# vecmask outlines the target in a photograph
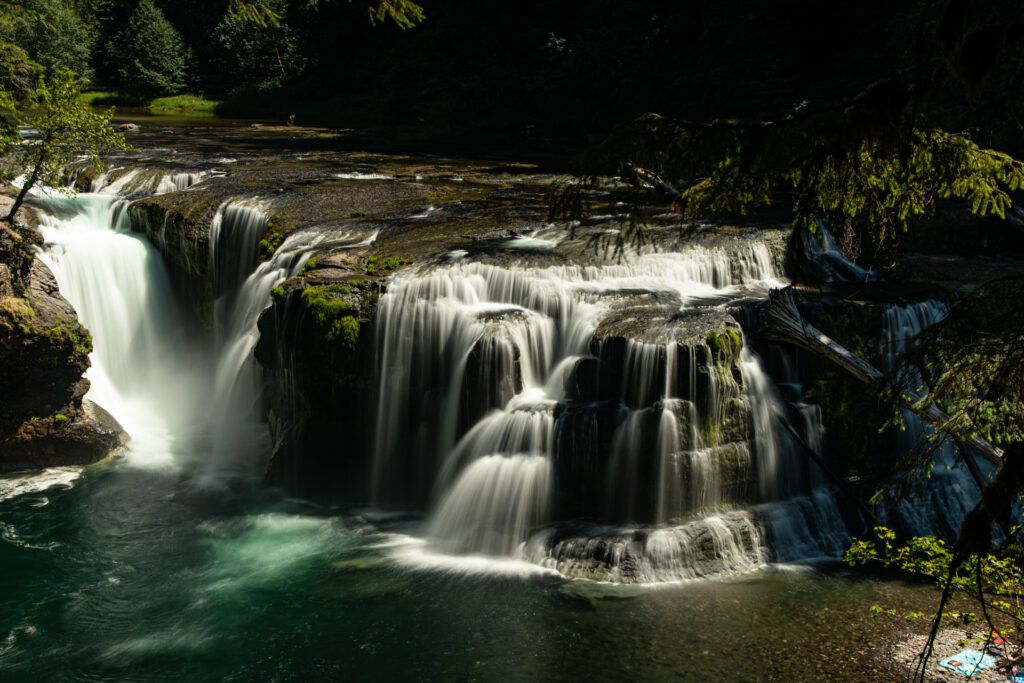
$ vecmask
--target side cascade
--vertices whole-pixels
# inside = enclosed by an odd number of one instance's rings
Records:
[[[763,521],[773,558],[779,562],[804,562],[814,559],[839,560],[852,540],[832,487],[821,485],[820,476],[809,494],[794,496],[758,506],[758,515]],[[955,537],[962,518],[978,501],[978,489],[971,477],[962,467],[955,467],[955,453],[950,441],[940,441],[935,451],[931,476],[926,486],[921,486],[916,495],[894,506],[879,503],[873,511],[879,521],[894,528],[904,537],[936,534],[949,538]],[[918,335],[928,327],[942,320],[949,309],[939,301],[928,300],[906,305],[889,305],[883,311],[881,336],[882,368],[890,372],[896,368],[899,356],[912,348]],[[777,386],[788,387],[792,394],[789,413],[794,424],[802,425],[807,443],[822,456],[822,433],[819,410],[798,400],[802,392],[792,368],[788,364]],[[911,412],[903,410],[904,430],[899,433],[894,458],[928,445],[932,429]],[[986,468],[986,464],[979,461],[979,467]]]
[[[260,314],[271,305],[272,289],[297,274],[311,256],[326,251],[366,246],[375,240],[376,232],[366,235],[345,231],[302,231],[289,235],[269,259],[257,265],[259,243],[267,228],[268,204],[255,198],[225,202],[220,206],[211,223],[210,269],[216,296],[214,303],[215,366],[213,385],[213,411],[211,416],[213,447],[212,468],[236,471],[248,467],[255,469],[265,466],[265,457],[271,450],[270,436],[262,411],[263,371],[254,358],[253,351],[259,339],[258,323]]]
[[[118,194],[150,195],[164,189],[178,190],[200,178],[197,173],[139,180],[142,171],[128,170],[110,184],[102,176],[92,182],[97,191],[70,198],[42,189],[33,198],[45,244],[39,256],[53,271],[62,293],[73,305],[95,340],[88,377],[92,384],[88,397],[113,415],[131,437],[130,458],[135,464],[161,466],[189,464],[194,468],[255,474],[269,455],[267,428],[257,411],[263,387],[253,356],[259,313],[270,304],[270,289],[295,275],[309,257],[319,251],[367,245],[375,236],[347,232],[309,231],[291,234],[268,261],[256,265],[258,243],[266,226],[266,206],[256,201],[227,202],[218,212],[212,228],[211,271],[218,284],[214,335],[204,334],[179,301],[162,254],[144,235],[133,231],[126,210],[130,200]]]
[[[881,511],[880,518],[906,536],[938,534],[948,538],[954,538],[959,530],[960,521],[979,499],[978,487],[964,467],[957,465],[955,444],[947,438],[938,442],[933,455],[934,463],[927,486],[923,486],[916,496],[902,502],[899,506]],[[887,307],[884,313],[882,340],[883,363],[886,370],[895,370],[899,356],[912,348],[918,335],[947,316],[950,309],[943,303],[932,299],[907,305]],[[911,452],[916,448],[929,446],[934,434],[933,428],[912,412],[902,409],[904,430],[898,435],[899,453]],[[909,378],[911,385],[924,385],[919,375]],[[990,465],[979,459],[978,464],[983,471],[989,470]]]

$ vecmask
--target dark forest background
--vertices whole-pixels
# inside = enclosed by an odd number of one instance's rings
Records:
[[[772,3],[596,0],[591,2],[430,0],[424,3],[425,20],[410,29],[367,21],[363,5],[340,1],[310,6],[304,1],[270,0],[266,4],[280,16],[280,26],[264,26],[231,15],[226,0],[27,0],[24,11],[2,24],[3,38],[45,69],[67,66],[120,101],[190,93],[222,102],[217,113],[268,117],[334,125],[411,124],[446,131],[502,131],[541,143],[547,140],[579,140],[651,111],[697,121],[717,118],[774,119],[843,101],[876,80],[909,75],[934,55],[921,54],[913,37],[926,0],[861,0],[823,3],[815,0],[778,0]],[[983,100],[966,97],[952,81],[941,123],[954,131],[970,127],[977,142],[1021,154],[1024,66],[1019,58],[1005,60]],[[1010,0],[970,2],[970,22],[1021,11]]]

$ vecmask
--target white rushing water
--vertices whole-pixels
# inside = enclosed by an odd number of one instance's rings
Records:
[[[133,439],[132,453],[135,461],[166,464],[173,449],[167,445],[199,436],[195,426],[202,423],[203,407],[203,379],[209,372],[209,358],[186,336],[187,325],[175,297],[161,256],[145,238],[130,231],[124,218],[125,202],[111,195],[82,194],[75,198],[38,197],[40,228],[46,244],[39,256],[55,274],[61,293],[72,303],[93,338],[92,366],[86,374],[92,385],[88,397],[114,415]]]
[[[770,399],[760,387],[768,382],[755,359],[736,356],[744,381],[707,360],[717,352],[702,340],[684,351],[674,342],[646,343],[626,339],[616,386],[619,405],[604,485],[608,517],[623,522],[648,518],[660,526],[636,543],[637,528],[613,527],[560,536],[552,527],[556,489],[556,435],[562,431],[559,414],[567,406],[589,407],[578,394],[579,368],[595,360],[594,332],[631,293],[648,292],[688,310],[692,302],[725,299],[741,285],[778,285],[766,247],[756,242],[734,250],[695,248],[679,253],[644,254],[618,266],[509,269],[477,263],[461,264],[396,277],[378,304],[379,379],[373,487],[379,501],[406,502],[429,501],[425,545],[402,545],[402,561],[408,564],[415,548],[426,566],[437,566],[439,553],[524,559],[567,575],[632,582],[676,580],[753,569],[765,561],[759,531],[748,514],[731,510],[739,484],[722,480],[747,476],[754,449],[780,449],[766,437],[726,444],[709,425],[739,421],[748,404]],[[759,478],[776,478],[775,464],[784,458],[772,451]],[[679,382],[680,371],[687,371],[690,382]],[[728,473],[721,472],[723,459],[729,459]]]
[[[266,227],[266,205],[254,200],[224,203],[210,229],[210,271],[217,297],[214,303],[214,335],[202,334],[177,300],[162,256],[144,235],[131,231],[126,215],[127,202],[115,193],[180,189],[202,178],[202,174],[150,175],[139,185],[140,172],[132,169],[109,184],[104,177],[93,183],[101,193],[84,193],[72,198],[40,191],[35,198],[45,245],[39,256],[54,273],[62,293],[72,304],[95,341],[88,377],[92,385],[87,396],[115,417],[130,436],[130,460],[136,464],[163,465],[189,463],[213,470],[257,471],[269,453],[269,437],[259,409],[261,385],[260,371],[252,357],[259,313],[271,303],[271,289],[296,273],[316,249],[343,248],[368,244],[375,237],[341,232],[301,232],[290,235],[270,259],[256,266],[258,244]]]

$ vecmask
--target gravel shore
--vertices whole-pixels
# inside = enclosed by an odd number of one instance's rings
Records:
[[[945,628],[939,631],[934,646],[934,650],[928,661],[926,676],[927,681],[996,681],[1005,682],[1008,678],[1007,672],[997,666],[979,671],[969,678],[962,674],[940,666],[939,662],[958,653],[966,647],[979,650],[984,646],[987,629],[967,628]],[[903,674],[908,678],[912,677],[920,656],[925,646],[927,635],[915,634],[908,634],[888,647],[884,657],[893,662],[898,673]],[[1005,645],[990,644],[985,651],[998,661],[1019,648],[1008,641]]]

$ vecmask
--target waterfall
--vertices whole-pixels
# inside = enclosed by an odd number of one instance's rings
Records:
[[[583,355],[595,324],[593,306],[573,298],[556,274],[537,282],[526,273],[477,264],[450,267],[420,277],[396,279],[378,304],[377,344],[380,350],[377,422],[374,461],[373,488],[377,500],[422,500],[429,488],[414,492],[401,491],[407,484],[431,483],[447,460],[446,473],[456,471],[463,461],[491,454],[548,453],[553,420],[551,410],[561,391],[553,362]],[[523,387],[508,403],[472,406],[482,414],[477,424],[456,444],[464,372],[472,352],[487,335],[493,335],[475,361],[503,363],[506,369],[514,367],[515,385]],[[487,377],[484,395],[505,396],[499,384],[507,380],[507,375]],[[389,476],[395,469],[404,473],[399,478]]]
[[[827,282],[865,282],[879,279],[878,275],[855,264],[845,256],[824,222],[820,220],[816,234],[805,228],[801,233],[801,240],[811,268],[816,271],[820,279]]]
[[[168,174],[156,169],[134,168],[119,174],[114,179],[110,177],[125,169],[118,167],[110,169],[95,176],[90,183],[89,193],[116,196],[125,196],[131,194],[141,194],[160,195],[184,190],[200,182],[210,175],[206,172],[184,172]]]
[[[46,247],[38,255],[54,274],[63,295],[71,302],[95,343],[87,376],[92,386],[87,396],[115,416],[133,438],[132,455],[136,462],[168,463],[168,444],[182,444],[200,438],[205,410],[203,380],[209,371],[209,358],[184,331],[189,327],[176,300],[161,254],[144,238],[132,232],[123,219],[126,202],[111,195],[82,194],[73,199],[40,193],[34,198]]]
[[[209,238],[210,270],[214,297],[223,304],[253,271],[258,259],[259,243],[267,229],[268,216],[267,205],[257,197],[229,200],[218,206],[210,225]],[[225,315],[231,306],[221,305],[220,315]]]
[[[72,199],[41,190],[33,198],[46,244],[38,255],[54,273],[62,293],[72,304],[95,341],[88,377],[92,385],[87,396],[112,414],[131,436],[130,459],[137,464],[167,464],[198,460],[207,468],[236,471],[255,470],[269,453],[269,436],[258,409],[262,386],[260,371],[252,357],[259,314],[271,303],[271,289],[297,273],[309,256],[318,251],[366,246],[377,236],[340,231],[308,231],[291,234],[269,260],[256,266],[257,245],[266,226],[265,205],[254,200],[223,203],[211,228],[211,276],[216,284],[214,339],[202,335],[176,298],[162,254],[142,235],[131,231],[125,216],[128,202],[115,192],[140,192],[139,172],[132,169],[109,185],[102,177],[93,182],[102,193],[83,193]],[[152,189],[184,186],[198,179],[197,173],[145,180]]]
[[[759,397],[753,404],[756,448],[759,458],[762,503],[754,509],[764,528],[773,560],[777,562],[802,562],[840,558],[849,545],[850,537],[832,487],[823,483],[822,473],[798,448],[789,435],[779,428],[779,419],[790,419],[787,411],[800,419],[791,421],[807,445],[820,457],[825,457],[820,407],[802,402],[799,398],[803,391],[790,362],[783,363],[785,375],[775,382],[766,374],[759,356],[744,348],[743,357],[744,374],[748,379],[748,392]],[[786,404],[778,392],[780,388],[787,388],[795,399]]]
[[[758,507],[758,514],[769,533],[773,559],[778,562],[805,562],[827,559],[840,559],[850,544],[851,536],[846,527],[835,496],[830,487],[820,485],[808,494],[766,504]]]
[[[199,182],[209,175],[204,172],[187,172],[167,175],[162,177],[155,187],[155,193],[159,195],[184,190]]]
[[[955,537],[964,516],[977,502],[979,495],[978,486],[965,468],[956,465],[956,446],[950,439],[944,438],[939,442],[934,455],[934,464],[927,485],[897,507],[879,512],[881,519],[908,535],[926,535],[937,534],[948,537]],[[899,356],[912,348],[918,335],[930,326],[943,320],[950,311],[945,304],[933,299],[902,306],[888,306],[884,312],[882,342],[883,366],[887,371],[896,370]],[[909,410],[901,409],[904,428],[898,436],[900,454],[922,447],[934,432],[933,428]],[[902,377],[914,392],[925,384],[916,370],[904,370],[913,374]],[[989,465],[979,459],[978,463],[984,472]]]
[[[505,456],[500,454],[483,456],[471,462],[451,488],[445,492],[431,521],[428,533],[445,550],[451,552],[473,550],[495,555],[514,555],[521,540],[527,538],[537,524],[547,518],[552,491],[551,463],[545,455],[521,455]]]
[[[810,493],[759,505],[757,511],[765,526],[775,560],[781,562],[807,561],[822,558],[839,559],[849,545],[850,538],[833,491],[812,477],[809,485],[814,487]],[[895,506],[878,505],[873,512],[882,523],[895,527],[904,536],[937,535],[955,538],[962,518],[978,501],[978,488],[968,472],[959,467],[949,468],[955,461],[953,445],[945,439],[936,451],[934,465],[927,483],[918,487],[914,495]],[[928,300],[903,306],[893,305],[885,307],[881,334],[882,366],[889,371],[896,369],[899,356],[912,348],[918,335],[931,325],[943,319],[949,310],[942,302]],[[910,411],[902,410],[905,430],[900,432],[894,458],[924,445],[932,428]],[[820,408],[797,401],[792,404],[809,446],[821,455],[822,435]],[[798,389],[789,367],[785,383]],[[781,411],[781,402],[762,403]],[[921,384],[920,378],[910,377],[910,385]]]
[[[258,325],[259,316],[271,303],[271,290],[297,274],[310,256],[322,250],[355,248],[372,244],[377,234],[361,235],[346,231],[301,231],[289,235],[269,260],[262,263],[246,277],[242,269],[225,257],[225,247],[235,244],[243,260],[255,251],[237,242],[258,241],[265,230],[266,216],[255,203],[228,204],[222,215],[220,230],[215,233],[211,226],[211,274],[221,293],[215,304],[215,368],[213,373],[212,402],[213,467],[235,470],[246,467],[261,468],[265,463],[262,457],[270,453],[270,437],[261,411],[262,385],[262,370],[253,358],[253,350],[259,338]],[[216,267],[228,260],[227,273],[217,271]],[[237,286],[231,284],[240,277],[244,278]]]
[[[822,483],[821,473],[816,466],[808,464],[808,460],[786,432],[780,430],[779,419],[789,419],[786,404],[778,393],[780,384],[768,376],[759,357],[748,348],[744,348],[740,358],[747,384],[748,396],[753,397],[751,401],[762,499],[767,501],[805,493],[811,488]],[[795,426],[803,439],[817,454],[822,455],[822,429],[820,408],[800,402],[791,402],[790,407],[795,410],[800,419]],[[803,392],[795,377],[788,376],[780,383],[795,388],[798,395]]]
[[[555,435],[571,410],[589,410],[597,396],[581,396],[581,371],[595,363],[617,368],[618,376],[609,380],[618,414],[604,480],[613,507],[608,516],[623,521],[645,519],[671,525],[649,535],[646,545],[629,556],[645,567],[639,575],[667,580],[754,567],[764,560],[759,535],[748,515],[721,508],[743,498],[736,481],[724,485],[719,460],[728,458],[731,475],[744,477],[752,456],[747,443],[718,442],[720,423],[742,435],[746,402],[760,398],[744,394],[743,380],[715,363],[738,362],[742,340],[734,330],[733,338],[680,347],[669,330],[662,342],[625,341],[621,352],[593,341],[598,328],[632,292],[649,292],[683,310],[736,296],[740,285],[777,283],[766,247],[758,242],[735,251],[698,248],[671,254],[644,254],[623,265],[509,269],[478,263],[457,264],[396,276],[378,303],[378,399],[373,481],[374,496],[380,502],[429,503],[425,532],[433,548],[447,552],[519,557],[565,571],[586,561],[578,554],[593,546],[586,539],[554,539],[549,532],[558,485]],[[705,551],[714,548],[712,568],[702,554],[679,563],[670,558]],[[625,568],[611,563],[606,572],[624,572]],[[623,354],[619,366],[609,355],[617,353]],[[686,514],[701,509],[698,519]]]

